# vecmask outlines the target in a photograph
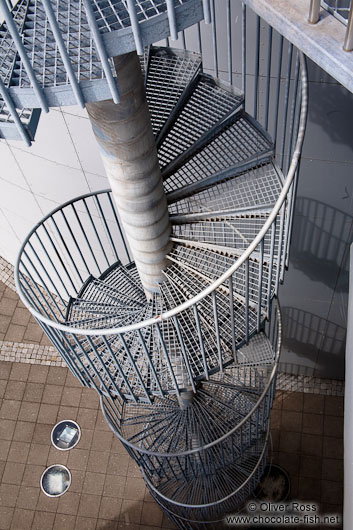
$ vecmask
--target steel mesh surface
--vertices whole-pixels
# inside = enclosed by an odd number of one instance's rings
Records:
[[[175,245],[173,250],[170,254],[170,258],[176,261],[180,267],[186,265],[196,273],[201,273],[211,280],[214,281],[227,271],[235,262],[236,258],[229,257],[222,255],[210,250],[203,250],[196,248],[189,248],[182,245]],[[239,267],[232,276],[233,288],[234,296],[240,301],[244,301],[247,286],[249,294],[249,300],[253,307],[257,307],[259,296],[259,279],[260,265],[258,260],[249,258],[249,273],[248,284],[244,265]],[[266,311],[267,303],[269,272],[269,267],[265,260],[262,269],[262,283],[261,304],[264,312]],[[243,327],[244,322],[240,319],[239,326]],[[272,289],[276,277],[273,277],[271,287]],[[228,288],[228,281],[223,285]],[[235,322],[237,325],[237,315],[235,315]]]
[[[175,172],[165,181],[164,185],[167,192],[171,192],[184,186],[198,181],[213,174],[228,168],[237,163],[245,160],[250,157],[271,151],[272,147],[272,143],[263,135],[255,124],[244,114],[235,123],[231,124],[207,145]]]
[[[240,252],[246,250],[262,228],[268,217],[268,214],[258,214],[254,211],[253,213],[243,217],[233,218],[229,218],[222,220],[209,220],[173,225],[172,235],[179,239],[184,239],[228,247],[232,249],[236,249]],[[264,253],[270,256],[271,248],[271,231],[268,231],[264,239]],[[278,252],[279,236],[279,223],[277,223],[275,233],[273,249],[275,256]]]
[[[264,387],[265,381],[256,368],[252,367],[227,369],[224,374],[215,374],[207,381],[202,382],[188,410],[182,409],[175,396],[155,399],[153,405],[142,405],[130,403],[125,404],[122,414],[121,433],[125,440],[150,450],[162,453],[187,451],[191,449],[205,445],[218,439],[249,413]],[[195,439],[187,435],[193,422],[197,431],[198,445],[195,446]],[[252,384],[251,389],[247,384],[251,378]],[[209,412],[205,412],[208,406]],[[164,431],[163,436],[159,434]]]
[[[276,170],[272,163],[270,163],[248,171],[239,176],[202,191],[192,196],[169,205],[169,212],[172,214],[181,214],[190,213],[235,210],[238,208],[250,208],[260,206],[271,206],[276,202],[281,190],[281,182]]]
[[[191,53],[180,54],[174,53],[168,49],[155,49],[151,48],[151,53],[146,88],[146,94],[151,114],[152,124],[154,134],[157,134],[168,118],[183,92],[200,67],[201,60],[199,55]]]
[[[68,75],[65,68],[44,9],[42,3],[38,0],[31,0],[23,32],[23,42],[34,69],[38,81],[42,87],[58,86],[69,84]],[[52,2],[62,37],[70,58],[75,75],[79,81],[97,79],[101,79],[103,75],[103,68],[96,52],[83,5],[81,1],[71,2],[67,0],[58,0]],[[18,61],[14,73],[13,84],[22,87],[27,87],[31,86],[29,79],[23,65],[22,61]]]
[[[158,151],[159,158],[162,169],[168,165],[173,160],[191,146],[202,136],[221,120],[225,118],[240,105],[242,101],[242,97],[234,94],[217,85],[213,79],[206,76],[201,76],[197,85],[190,98],[185,105],[171,129],[165,138]]]
[[[104,33],[130,27],[131,23],[127,7],[127,0],[93,0],[93,7],[97,23],[100,31]],[[165,0],[135,0],[134,3],[138,20],[140,23],[155,16],[165,12],[167,8]],[[174,6],[185,4],[189,0],[174,0]]]

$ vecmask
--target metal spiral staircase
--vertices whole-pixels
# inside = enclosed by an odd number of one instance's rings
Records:
[[[150,45],[163,37],[173,36],[204,18],[210,20],[210,8],[206,0],[140,1],[83,0],[78,2],[22,0],[10,12],[2,0],[5,22],[0,31],[0,63],[2,106],[0,133],[3,138],[33,139],[40,111],[31,108],[47,111],[50,106],[80,104],[112,98],[119,103],[119,72],[115,72],[111,57],[138,49],[169,213],[172,247],[159,289],[147,300],[111,190],[84,195],[57,208],[35,226],[22,246],[15,272],[18,292],[81,384],[97,390],[107,422],[140,467],[153,497],[180,528],[219,528],[225,514],[239,510],[257,485],[265,467],[268,448],[269,417],[274,396],[281,340],[281,316],[276,296],[286,266],[293,213],[297,168],[305,126],[306,104],[306,79],[304,57],[297,55],[295,81],[302,89],[293,95],[288,145],[292,156],[286,176],[275,160],[275,145],[261,123],[245,111],[244,92],[203,72],[201,54]]]

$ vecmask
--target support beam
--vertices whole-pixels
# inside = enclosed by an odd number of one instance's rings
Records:
[[[169,237],[171,231],[166,198],[157,153],[139,60],[135,51],[114,58],[115,69],[119,72],[120,103],[116,104],[111,100],[87,104],[87,109],[98,144],[117,208],[147,297],[151,298],[151,293],[158,291],[158,284],[165,280],[162,271],[167,265],[166,255],[172,247]]]

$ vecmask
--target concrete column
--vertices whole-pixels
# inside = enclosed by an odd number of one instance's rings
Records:
[[[138,56],[135,51],[115,58],[114,63],[118,76],[121,95],[120,104],[114,104],[112,100],[87,104],[87,109],[98,144],[117,208],[143,285],[148,299],[158,288],[158,284],[164,280],[162,271],[167,265],[166,256],[173,244],[168,240],[171,231],[165,194],[157,154]]]

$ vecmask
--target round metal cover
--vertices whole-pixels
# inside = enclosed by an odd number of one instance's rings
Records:
[[[58,497],[64,494],[68,489],[71,483],[71,474],[69,470],[64,466],[59,464],[55,464],[47,468],[43,473],[41,477],[40,484],[42,490],[47,496],[52,497]]]
[[[77,423],[72,420],[63,420],[54,426],[51,435],[51,440],[53,445],[58,449],[64,451],[71,449],[76,446],[80,439],[81,433],[80,427]]]

